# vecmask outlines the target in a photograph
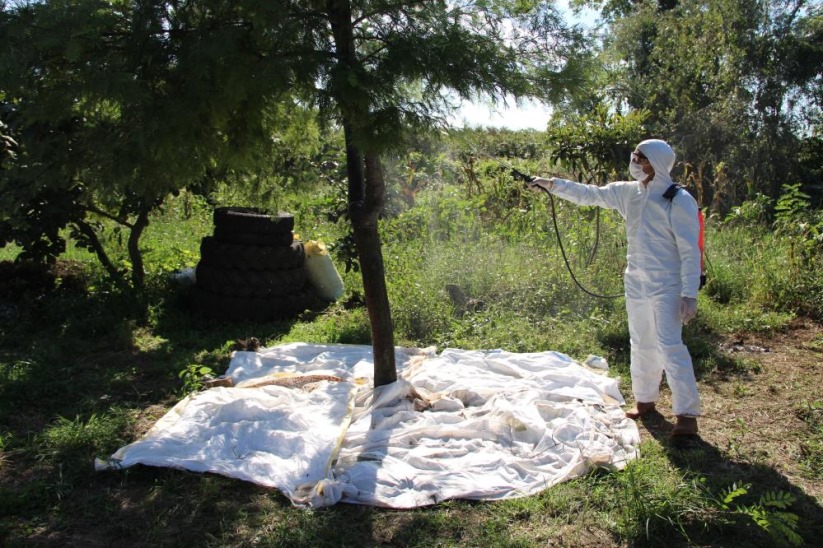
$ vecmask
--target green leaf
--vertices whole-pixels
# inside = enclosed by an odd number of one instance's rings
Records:
[[[738,487],[736,483],[728,489],[722,501],[726,505],[728,505],[734,501],[735,499],[748,493],[748,489],[750,488],[750,484],[745,484]]]
[[[796,497],[790,493],[782,491],[776,492],[770,491],[761,496],[760,500],[760,504],[764,506],[785,509],[792,505],[796,501]]]

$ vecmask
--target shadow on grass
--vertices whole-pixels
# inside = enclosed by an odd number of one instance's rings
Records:
[[[719,372],[723,374],[748,375],[747,371],[741,370],[737,361],[722,350],[723,337],[719,334],[704,324],[698,322],[693,325],[686,326],[683,331],[683,340],[687,347],[692,358],[696,377],[698,381],[705,380],[708,376]]]
[[[178,374],[190,364],[210,365],[218,374],[226,369],[234,341],[255,334],[277,337],[288,332],[296,320],[264,323],[233,323],[202,320],[191,315],[180,293],[170,292],[166,303],[148,309],[132,294],[82,288],[0,292],[0,514],[0,545],[113,545],[127,538],[126,545],[158,546],[199,544],[231,533],[235,523],[253,522],[257,506],[283,497],[248,484],[217,477],[150,468],[119,475],[93,472],[93,458],[106,456],[145,431],[162,412],[182,397],[183,382]],[[249,540],[241,535],[239,545]]]
[[[748,494],[734,503],[750,506],[758,501],[760,497],[768,492],[782,492],[791,494],[796,500],[787,511],[794,513],[799,517],[798,533],[808,545],[814,545],[823,535],[823,508],[815,498],[808,495],[788,478],[773,468],[765,465],[736,461],[725,456],[723,452],[697,435],[674,440],[669,436],[674,425],[658,413],[652,413],[641,419],[645,428],[660,444],[670,462],[687,476],[705,478],[705,487],[712,493],[718,496],[734,485],[740,486],[749,484]],[[740,514],[737,526],[748,529],[745,537],[750,546],[755,539],[761,539],[760,546],[775,546],[775,541],[763,529],[759,529],[750,518]],[[717,536],[706,531],[702,524],[697,524],[692,531],[686,531],[692,542],[716,542]]]
[[[142,466],[119,472],[93,472],[94,457],[106,457],[144,432],[183,396],[183,381],[178,374],[191,364],[210,366],[217,375],[226,371],[236,341],[253,337],[276,340],[289,333],[296,322],[306,322],[324,311],[320,302],[302,317],[279,322],[230,322],[204,319],[192,313],[186,290],[167,291],[146,308],[134,295],[83,289],[79,291],[38,294],[35,298],[0,298],[0,467],[0,545],[84,546],[165,546],[262,544],[285,546],[360,544],[373,536],[374,509],[347,505],[319,511],[296,509],[280,492],[221,476]]]
[[[105,292],[84,292],[60,292],[22,296],[11,299],[0,294],[0,425],[18,439],[25,439],[55,417],[88,416],[95,413],[103,413],[116,406],[131,408],[156,404],[182,395],[183,383],[179,375],[190,364],[207,365],[219,374],[227,367],[235,341],[263,333],[270,337],[278,337],[289,332],[296,320],[276,322],[223,322],[202,319],[192,314],[182,293],[169,292],[167,301],[154,308],[145,306],[138,297],[127,293]],[[151,330],[142,328],[150,322],[154,324]]]

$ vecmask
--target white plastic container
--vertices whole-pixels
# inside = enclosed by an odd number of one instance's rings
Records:
[[[336,301],[344,294],[344,284],[333,263],[326,247],[322,241],[311,240],[304,243],[304,247],[306,255],[305,267],[308,280],[315,289],[319,297],[328,301]]]

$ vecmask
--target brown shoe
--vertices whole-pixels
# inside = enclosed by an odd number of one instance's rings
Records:
[[[654,402],[636,402],[635,407],[626,411],[625,416],[631,419],[637,419],[644,415],[655,411],[656,407]]]
[[[676,423],[671,433],[671,437],[682,436],[696,435],[698,431],[697,421],[696,417],[681,415],[676,416]]]

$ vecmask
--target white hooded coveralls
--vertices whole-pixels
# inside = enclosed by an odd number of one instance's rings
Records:
[[[580,205],[594,205],[615,210],[625,219],[628,248],[624,282],[631,346],[631,373],[633,394],[637,402],[656,402],[659,398],[659,389],[664,370],[672,393],[672,406],[674,415],[699,416],[701,409],[691,357],[682,341],[682,325],[680,311],[681,297],[697,298],[700,278],[700,251],[698,245],[699,228],[697,203],[689,193],[681,191],[670,201],[662,196],[672,183],[670,172],[674,165],[675,155],[670,146],[663,141],[654,139],[641,142],[637,147],[649,160],[655,172],[654,179],[645,186],[639,181],[614,182],[602,187],[555,178],[551,193]]]

